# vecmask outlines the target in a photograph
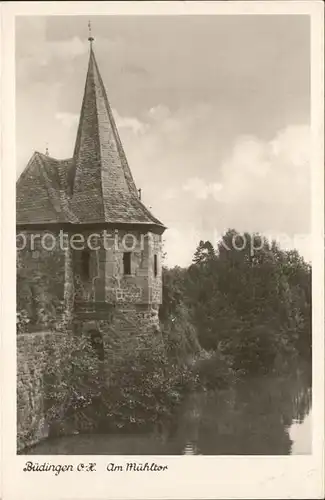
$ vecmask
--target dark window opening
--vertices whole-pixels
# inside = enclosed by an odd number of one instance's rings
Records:
[[[154,255],[154,276],[157,277],[158,272],[158,268],[157,255]]]
[[[102,336],[99,331],[94,330],[90,332],[90,337],[91,345],[93,349],[97,355],[100,361],[104,361],[104,348]]]
[[[130,275],[131,273],[131,252],[124,252],[123,257],[123,264],[124,274],[126,275]]]
[[[82,251],[81,258],[81,270],[82,278],[85,280],[89,280],[90,276],[90,253],[89,249],[85,249]]]

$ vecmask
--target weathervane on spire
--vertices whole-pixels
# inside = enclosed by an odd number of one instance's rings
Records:
[[[91,29],[91,24],[89,20],[88,22],[88,27],[89,33],[88,42],[89,40],[91,47],[92,45],[93,40],[94,42],[94,37],[93,39]]]

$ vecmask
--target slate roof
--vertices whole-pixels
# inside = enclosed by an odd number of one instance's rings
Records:
[[[58,160],[37,152],[35,152],[24,171],[19,178],[16,185],[16,224],[33,224],[67,222],[79,222],[78,218],[73,214],[70,208],[70,199],[69,176],[73,163],[73,159],[63,160]]]
[[[17,182],[16,224],[75,223],[79,224],[100,223],[154,224],[164,228],[163,224],[151,214],[149,210],[141,203],[116,126],[92,47],[91,46],[88,69],[73,159],[58,160],[37,152],[33,156]]]

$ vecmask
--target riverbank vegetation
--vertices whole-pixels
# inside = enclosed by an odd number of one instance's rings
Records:
[[[108,334],[112,341],[105,363],[99,359],[89,341],[80,335],[67,336],[58,356],[51,356],[58,361],[49,366],[46,380],[48,421],[63,423],[63,428],[53,425],[54,433],[67,433],[67,428],[88,431],[131,431],[158,427],[171,420],[179,404],[187,393],[197,388],[211,390],[222,389],[250,376],[290,372],[293,363],[302,358],[307,362],[311,362],[311,268],[295,250],[285,251],[258,235],[241,235],[231,229],[215,247],[208,241],[200,241],[189,268],[163,268],[163,303],[160,309],[161,331],[153,335],[131,336],[112,331]],[[57,349],[53,344],[50,349]]]
[[[99,391],[101,395],[100,412],[105,430],[131,430],[158,426],[171,420],[176,408],[188,392],[196,388],[211,390],[223,389],[246,377],[272,373],[285,374],[299,358],[311,361],[311,268],[296,251],[285,251],[258,235],[240,235],[234,231],[229,231],[215,248],[209,241],[199,243],[191,265],[187,268],[163,269],[163,303],[160,309],[161,334],[151,337],[127,338],[119,335],[119,347],[112,350],[109,370],[106,374],[110,381],[109,387],[104,383]]]
[[[312,347],[311,324],[311,266],[305,262],[296,250],[284,251],[274,242],[270,242],[259,235],[239,234],[230,229],[215,248],[209,241],[200,242],[195,253],[192,265],[185,269],[178,267],[164,271],[164,301],[160,312],[163,325],[169,317],[174,318],[176,329],[179,322],[178,311],[185,310],[190,324],[201,348],[220,364],[220,360],[240,376],[265,373],[275,370],[284,370],[298,357],[311,361]]]

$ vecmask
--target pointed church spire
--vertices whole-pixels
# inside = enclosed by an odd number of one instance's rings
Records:
[[[72,207],[82,222],[94,222],[151,223],[163,226],[144,206],[139,199],[138,193],[122,146],[113,115],[95,57],[92,45],[91,27],[89,27],[90,54],[83,100],[74,153],[74,159]]]

